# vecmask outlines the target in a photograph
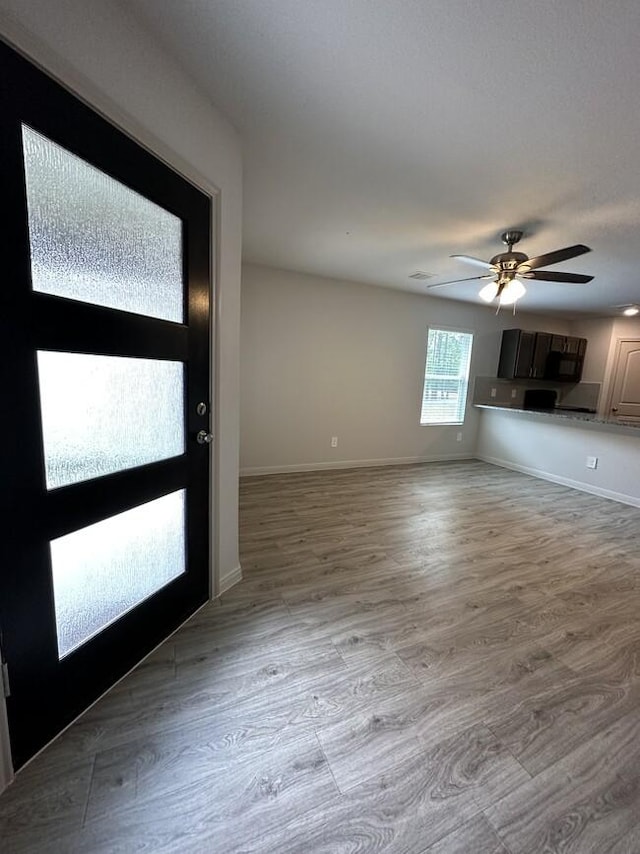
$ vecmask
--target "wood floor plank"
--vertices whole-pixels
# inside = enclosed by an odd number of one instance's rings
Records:
[[[93,769],[94,759],[90,756],[53,763],[46,761],[34,762],[23,771],[20,781],[9,788],[0,799],[0,850],[17,854],[22,851],[42,851],[45,845],[53,847],[57,841],[65,838],[69,832],[80,828],[83,822]]]
[[[523,854],[534,851],[544,851],[550,854],[594,854],[608,850],[615,840],[621,839],[637,826],[640,809],[640,718],[636,709],[607,729],[486,810],[489,820],[513,854]]]
[[[486,728],[480,726],[471,729],[454,742],[443,743],[433,750],[400,758],[383,772],[379,770],[366,780],[345,792],[343,797],[330,804],[330,814],[313,809],[290,824],[251,844],[246,850],[287,852],[316,851],[328,852],[357,850],[371,852],[421,852],[465,821],[479,815],[479,805],[489,797],[499,797],[529,777],[500,746]],[[496,838],[485,822],[484,833],[475,833],[476,839]]]
[[[374,854],[389,852],[396,854],[417,854],[462,822],[478,814],[478,808],[469,790],[439,790],[443,780],[432,767],[425,764],[423,754],[417,753],[390,767],[385,773],[372,778],[319,809],[312,809],[287,824],[264,833],[257,828],[251,828],[248,841],[239,845],[237,850],[258,853],[298,854],[304,851],[320,853],[359,851]]]
[[[598,614],[584,616],[570,617],[541,637],[539,643],[567,666],[578,671],[592,666],[594,662],[613,648],[640,641],[640,620],[624,620],[613,614]]]
[[[120,818],[128,825],[151,829],[161,814],[178,816],[183,804],[197,810],[202,829],[254,823],[266,829],[272,822],[275,828],[335,796],[337,789],[322,752],[313,733],[293,737],[281,743],[278,750],[238,754],[231,761],[213,744],[197,740],[193,732],[190,739],[178,740],[174,747],[158,739],[110,753],[108,760],[110,770],[120,766],[125,774],[135,765],[137,778],[136,793],[125,801],[113,796],[113,792],[102,788],[97,797],[93,790],[83,834],[90,839],[91,828],[100,833],[108,826],[116,809]]]
[[[609,854],[637,854],[640,850],[640,821],[627,833],[621,837],[612,839],[609,846],[602,850]]]
[[[626,650],[610,650],[609,659],[558,684],[546,686],[541,691],[523,696],[518,694],[518,687],[503,697],[504,703],[502,710],[487,714],[485,719],[490,728],[508,747],[530,773],[537,774],[587,740],[595,737],[602,731],[633,710],[640,708],[640,680],[632,678],[637,664],[636,655],[626,655]]]
[[[423,854],[473,854],[510,854],[483,815],[478,815],[453,831],[430,847]]]
[[[394,653],[369,659],[347,662],[343,671],[333,680],[320,684],[316,681],[310,685],[306,694],[306,701],[291,718],[291,722],[297,724],[309,722],[317,729],[337,720],[349,720],[355,714],[377,700],[416,689],[419,683],[411,671]]]

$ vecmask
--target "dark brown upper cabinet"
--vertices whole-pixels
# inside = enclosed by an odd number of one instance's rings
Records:
[[[533,379],[557,382],[579,382],[581,378],[587,340],[582,338],[516,329],[503,330],[502,341],[497,376],[506,379]]]

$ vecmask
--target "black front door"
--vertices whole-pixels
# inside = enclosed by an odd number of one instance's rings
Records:
[[[0,298],[0,347],[2,366],[1,486],[3,555],[0,570],[0,627],[11,689],[7,702],[14,767],[19,767],[201,605],[209,596],[209,395],[210,199],[5,45],[0,44],[0,131],[3,223]]]

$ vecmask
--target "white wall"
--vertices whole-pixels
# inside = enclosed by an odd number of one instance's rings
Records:
[[[599,425],[565,420],[559,421],[550,416],[487,410],[481,410],[476,456],[483,460],[636,506],[640,506],[640,428]],[[598,460],[597,470],[586,468],[586,456],[596,456]]]
[[[275,471],[474,456],[478,412],[469,406],[464,427],[419,426],[427,330],[429,324],[470,330],[475,334],[471,375],[496,375],[502,328],[515,326],[567,332],[566,323],[538,316],[501,312],[497,318],[493,309],[362,284],[249,265],[243,266],[241,340],[241,473],[250,474]],[[330,436],[338,436],[338,448],[330,448]],[[463,441],[458,443],[455,435],[462,429]]]
[[[0,30],[6,39],[13,43],[205,190],[217,200],[216,269],[216,348],[214,366],[217,385],[215,424],[216,441],[214,474],[215,526],[214,583],[218,590],[239,572],[237,512],[239,429],[238,418],[240,271],[241,233],[241,155],[239,141],[232,127],[121,4],[100,0],[0,0]]]

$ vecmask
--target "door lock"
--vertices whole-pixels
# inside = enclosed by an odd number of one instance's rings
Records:
[[[196,408],[196,412],[198,416],[203,416],[207,414],[208,410],[207,404],[203,401],[202,401],[197,404]]]
[[[205,430],[201,430],[197,433],[196,438],[197,442],[202,445],[206,444],[210,444],[213,440],[213,434]]]

